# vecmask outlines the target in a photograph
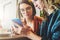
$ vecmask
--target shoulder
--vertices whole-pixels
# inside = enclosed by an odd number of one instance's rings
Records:
[[[54,11],[56,15],[57,13],[59,16],[60,12],[60,9],[56,8]]]
[[[35,21],[36,20],[43,21],[45,19],[42,17],[34,16]]]

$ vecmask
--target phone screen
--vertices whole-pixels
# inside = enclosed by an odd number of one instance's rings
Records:
[[[20,19],[16,18],[16,19],[11,20],[21,26],[23,26],[23,25]],[[18,27],[16,25],[13,26]]]

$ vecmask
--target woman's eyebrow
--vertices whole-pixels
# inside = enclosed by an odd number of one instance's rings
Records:
[[[29,9],[32,7],[30,6],[25,7],[27,8],[20,8],[20,10]]]
[[[33,0],[36,1],[38,0]]]
[[[26,8],[32,8],[30,6]]]

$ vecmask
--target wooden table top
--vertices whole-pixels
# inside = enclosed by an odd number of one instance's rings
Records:
[[[10,35],[8,36],[0,36],[0,40],[5,40],[16,39],[24,37],[27,37],[23,35]]]

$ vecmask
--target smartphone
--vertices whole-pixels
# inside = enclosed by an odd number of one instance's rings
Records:
[[[17,19],[13,19],[12,21],[23,27],[23,25],[20,19],[16,18]],[[17,28],[17,26],[15,24],[14,26]]]

